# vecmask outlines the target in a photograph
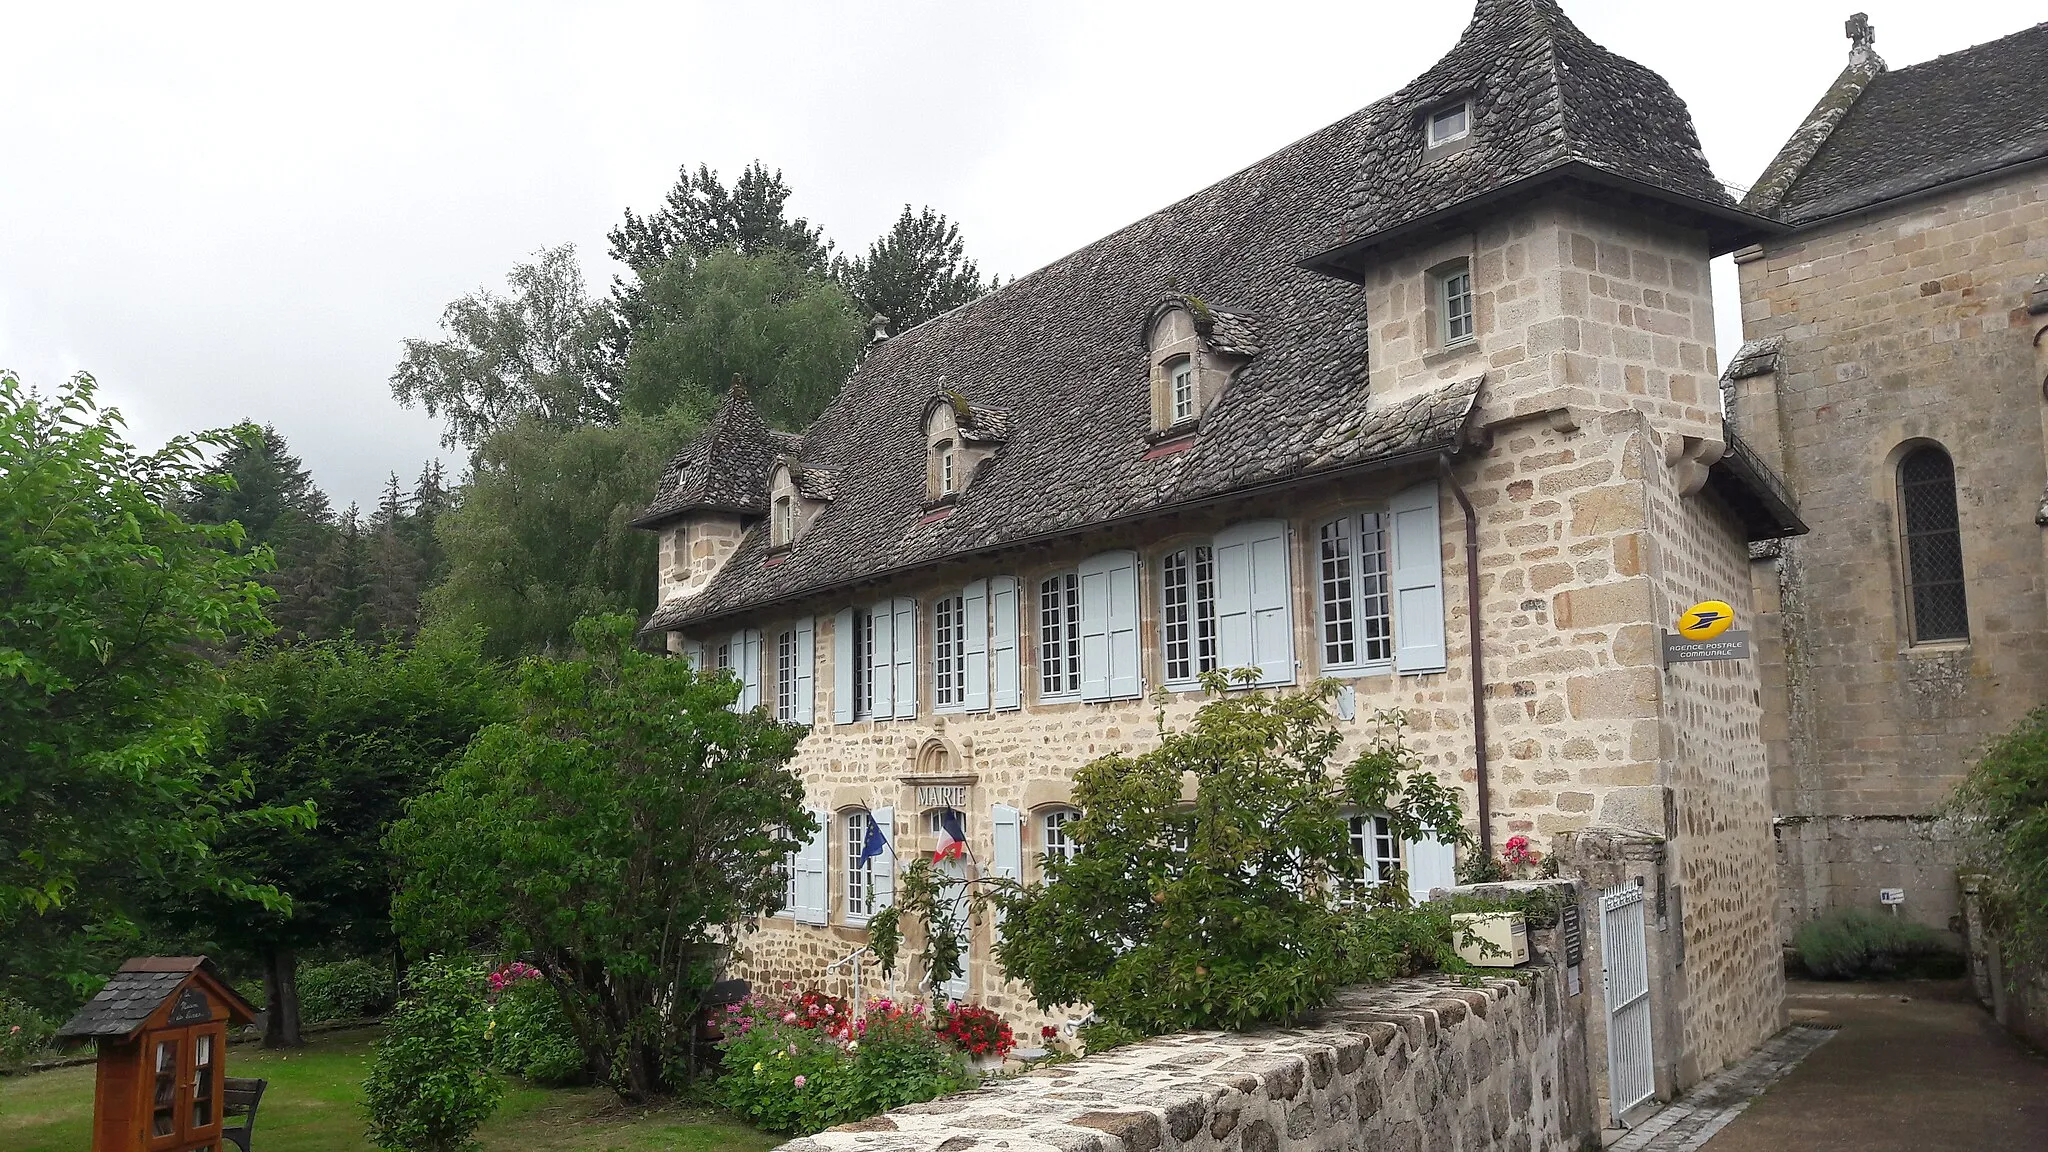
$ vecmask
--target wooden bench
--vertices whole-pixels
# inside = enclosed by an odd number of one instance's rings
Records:
[[[267,1079],[227,1077],[222,1084],[223,1121],[222,1139],[235,1145],[243,1152],[250,1152],[250,1141],[259,1103],[267,1086]],[[226,1120],[239,1116],[243,1119],[238,1126],[227,1126]]]

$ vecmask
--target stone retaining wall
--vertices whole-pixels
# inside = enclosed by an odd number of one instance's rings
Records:
[[[1203,1032],[1162,1038],[988,1084],[980,1090],[906,1108],[783,1145],[780,1152],[961,1152],[973,1148],[1015,1152],[1303,1152],[1327,1149],[1384,1149],[1402,1152],[1550,1152],[1598,1145],[1582,1022],[1562,993],[1560,969],[1535,968],[1470,986],[1440,975],[1351,990],[1299,1027],[1247,1033]]]

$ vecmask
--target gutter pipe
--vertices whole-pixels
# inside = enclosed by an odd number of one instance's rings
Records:
[[[1476,512],[1465,490],[1456,477],[1447,454],[1438,454],[1438,474],[1449,488],[1460,507],[1464,521],[1470,678],[1473,706],[1474,757],[1477,793],[1479,849],[1484,859],[1492,861],[1493,852],[1485,709],[1486,705],[1480,608],[1481,598],[1478,562],[1478,533]]]

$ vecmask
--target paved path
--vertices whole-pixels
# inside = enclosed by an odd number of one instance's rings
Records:
[[[1833,1028],[1801,1023],[1786,1028],[1745,1060],[1695,1086],[1680,1099],[1639,1123],[1610,1146],[1611,1152],[1694,1152],[1739,1116],[1759,1096],[1837,1034]]]
[[[1787,1002],[1794,1024],[1834,1025],[1840,1030],[1702,1145],[1703,1152],[1924,1152],[2041,1152],[2048,1147],[2048,1059],[2017,1044],[1956,984],[1794,984],[1788,988]]]

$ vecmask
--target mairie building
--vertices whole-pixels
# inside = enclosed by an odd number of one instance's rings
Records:
[[[1722,420],[1708,262],[1781,230],[1737,206],[1707,166],[1686,106],[1659,75],[1594,45],[1550,0],[1479,0],[1470,27],[1439,62],[1401,90],[974,302],[873,345],[830,409],[799,435],[769,429],[736,386],[707,430],[672,462],[640,524],[659,533],[660,602],[648,623],[677,655],[738,676],[743,704],[812,726],[793,763],[823,831],[792,860],[788,906],[742,935],[734,964],[756,980],[873,992],[882,979],[860,949],[902,866],[957,825],[967,843],[954,875],[1036,877],[1047,854],[1070,852],[1071,782],[1079,767],[1109,751],[1141,752],[1200,707],[1202,672],[1248,667],[1271,689],[1337,680],[1336,711],[1354,748],[1393,710],[1424,765],[1462,793],[1475,849],[1395,841],[1371,812],[1353,816],[1353,847],[1376,874],[1401,868],[1419,893],[1451,884],[1465,852],[1495,853],[1514,834],[1567,861],[1594,834],[1640,859],[1653,948],[1670,961],[1657,1038],[1660,1084],[1689,1083],[1750,1051],[1782,1018],[1770,793],[1754,661],[1663,664],[1661,642],[1682,610],[1706,599],[1748,605],[1751,545],[1804,531],[1787,492]],[[967,972],[946,990],[1028,1024],[1044,1019],[992,958],[995,924],[975,924]],[[866,853],[870,825],[884,828],[889,852]]]

